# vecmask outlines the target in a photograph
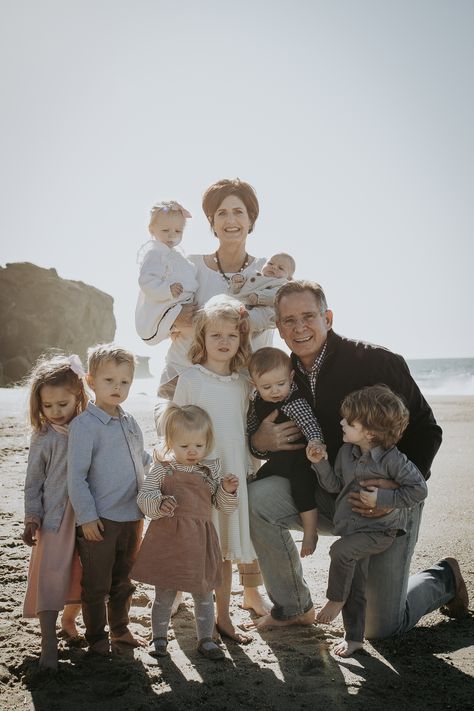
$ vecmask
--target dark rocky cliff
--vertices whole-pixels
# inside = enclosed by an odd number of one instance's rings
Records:
[[[13,263],[0,268],[0,385],[7,385],[22,379],[41,354],[51,349],[59,349],[69,353],[78,353],[83,360],[88,347],[100,342],[113,341],[116,325],[113,310],[113,297],[85,283],[60,278],[54,268],[45,269],[29,263]]]

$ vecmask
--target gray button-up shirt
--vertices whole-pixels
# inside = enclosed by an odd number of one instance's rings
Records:
[[[119,417],[113,417],[89,401],[87,409],[72,421],[69,430],[68,463],[68,485],[69,497],[75,512],[77,525],[96,520],[101,517],[120,522],[138,520],[143,516],[136,502],[138,490],[144,480],[145,469],[151,462],[151,457],[144,449],[142,432],[134,418],[119,407]]]
[[[323,488],[332,493],[338,493],[334,518],[334,531],[336,535],[346,535],[361,531],[379,531],[394,529],[406,532],[407,516],[407,509],[424,500],[427,495],[427,485],[418,468],[395,446],[386,450],[378,446],[363,454],[359,446],[346,443],[339,449],[333,470],[327,459],[312,465]],[[377,507],[386,507],[394,509],[383,517],[368,518],[354,512],[348,499],[349,493],[361,491],[360,481],[377,478],[390,479],[401,485],[399,489],[377,489]]]

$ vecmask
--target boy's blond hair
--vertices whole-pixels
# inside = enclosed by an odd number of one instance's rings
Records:
[[[260,377],[270,371],[280,367],[285,368],[290,372],[293,369],[290,357],[283,350],[273,347],[262,347],[252,354],[248,363],[248,368],[251,378]]]
[[[132,376],[134,373],[136,360],[134,354],[127,350],[117,346],[113,343],[99,344],[88,349],[88,375],[95,377],[100,366],[106,363],[113,362],[118,365],[125,363],[129,365],[132,371]]]
[[[355,421],[359,422],[365,429],[373,433],[372,444],[388,449],[399,441],[409,422],[409,411],[401,398],[385,385],[380,384],[362,388],[347,395],[342,402],[341,411],[342,415],[350,425]]]

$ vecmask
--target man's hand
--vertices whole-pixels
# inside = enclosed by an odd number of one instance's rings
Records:
[[[25,524],[24,529],[22,536],[22,539],[25,544],[31,547],[36,545],[37,538],[36,536],[36,532],[39,528],[38,524],[34,522],[29,523]]]
[[[353,492],[347,497],[353,511],[363,516],[370,518],[376,518],[385,515],[394,509],[385,507],[385,508],[367,505],[363,503],[361,496],[362,492]],[[389,489],[396,489],[400,486],[392,480],[388,479],[371,479],[358,482],[362,487],[370,489],[373,487]]]
[[[104,531],[104,526],[101,520],[99,519],[93,521],[85,523],[81,525],[82,532],[85,539],[91,541],[102,541],[104,537],[100,534]]]
[[[174,298],[178,298],[183,292],[183,286],[181,283],[177,282],[170,285],[170,289],[171,293]]]
[[[358,493],[360,493],[360,498],[362,502],[365,506],[369,506],[371,508],[375,508],[377,500],[377,494],[378,488],[373,486],[367,488],[367,490],[362,490]]]
[[[162,500],[159,509],[162,514],[169,517],[173,517],[175,509],[177,505],[177,500],[173,497],[169,497]]]
[[[309,460],[314,463],[317,463],[324,459],[327,460],[328,458],[326,447],[320,440],[315,439],[309,442],[306,448],[306,455]]]
[[[239,485],[239,481],[238,477],[232,474],[229,474],[222,477],[221,482],[222,488],[228,493],[232,494],[236,493]]]
[[[253,447],[260,452],[275,451],[291,451],[304,448],[305,444],[291,444],[301,437],[300,429],[291,421],[275,424],[275,420],[278,415],[278,410],[276,409],[261,422],[258,429],[251,438]]]

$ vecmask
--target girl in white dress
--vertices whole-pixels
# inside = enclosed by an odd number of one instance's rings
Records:
[[[244,307],[229,297],[222,296],[211,299],[198,313],[195,322],[195,335],[189,354],[193,365],[180,374],[173,400],[180,405],[195,404],[207,411],[212,421],[216,444],[212,456],[220,459],[223,471],[236,475],[239,479],[239,508],[230,515],[217,511],[213,513],[213,520],[218,532],[224,561],[222,585],[216,591],[217,615],[217,628],[222,635],[241,643],[248,643],[252,638],[238,632],[233,625],[229,612],[232,576],[232,562],[248,564],[256,562],[256,556],[250,537],[247,491],[247,476],[253,473],[253,467],[246,440],[246,415],[249,401],[250,385],[247,377],[239,372],[246,364],[249,354],[248,317]],[[261,596],[257,588],[253,587],[251,594]]]

